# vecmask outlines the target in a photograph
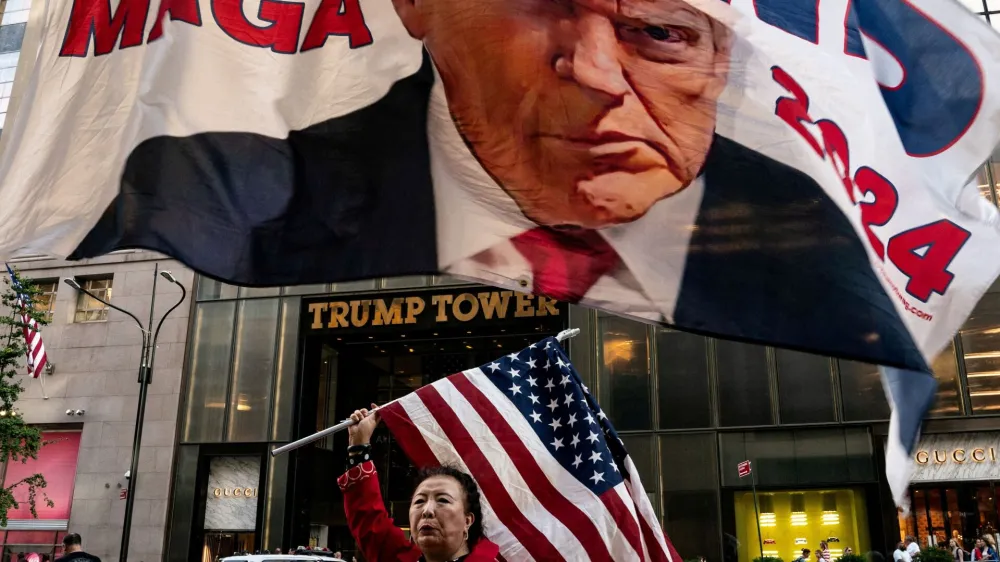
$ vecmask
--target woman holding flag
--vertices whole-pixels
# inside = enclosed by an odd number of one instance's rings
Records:
[[[366,559],[372,562],[493,562],[499,553],[498,546],[483,536],[481,503],[479,489],[472,477],[456,468],[445,466],[422,470],[411,501],[409,513],[411,537],[408,541],[402,530],[395,527],[385,509],[374,465],[371,460],[370,437],[381,419],[374,403],[371,409],[356,410],[350,417],[356,423],[349,427],[348,470],[337,479],[343,493],[346,517],[352,534]]]

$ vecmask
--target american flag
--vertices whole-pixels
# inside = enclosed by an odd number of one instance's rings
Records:
[[[34,378],[38,378],[46,365],[47,359],[40,331],[40,327],[36,320],[29,314],[31,299],[18,281],[13,270],[7,265],[8,272],[11,279],[12,286],[16,294],[16,307],[20,312],[22,323],[24,324],[23,331],[27,348],[27,366],[28,374]]]
[[[608,419],[579,377],[555,337],[546,339],[488,364],[441,379],[381,408],[381,417],[412,462],[420,467],[452,463],[472,475],[482,489],[484,529],[506,560],[682,561],[664,534],[644,490],[636,468]]]

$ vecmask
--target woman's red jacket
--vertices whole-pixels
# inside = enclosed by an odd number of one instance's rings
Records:
[[[344,505],[347,521],[351,532],[367,562],[416,562],[420,560],[421,553],[417,545],[409,541],[403,531],[395,526],[384,506],[376,471],[372,462],[368,461],[353,467],[339,477],[337,481],[344,497]],[[463,562],[492,562],[498,559],[499,546],[482,537],[474,546]]]

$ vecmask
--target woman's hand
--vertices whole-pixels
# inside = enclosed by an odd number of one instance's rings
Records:
[[[361,445],[368,444],[375,429],[380,421],[380,416],[376,405],[372,402],[371,410],[367,409],[356,410],[351,414],[350,419],[356,423],[348,427],[349,437],[349,446]]]

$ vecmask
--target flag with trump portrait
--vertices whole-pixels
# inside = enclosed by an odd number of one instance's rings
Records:
[[[699,333],[886,365],[886,391],[896,411],[889,466],[902,466],[893,486],[898,502],[904,496],[907,462],[936,384],[928,368],[1000,273],[1000,214],[978,191],[974,174],[1000,142],[1000,35],[954,0],[368,0],[69,0],[33,4],[0,147],[0,258],[25,252],[80,259],[131,247],[168,253],[204,275],[242,285],[288,285],[439,273],[512,290],[525,291]]]
[[[451,375],[381,407],[380,416],[410,460],[420,468],[445,464],[455,465],[475,478],[483,496],[483,524],[487,537],[499,546],[504,560],[580,561],[584,560],[649,561],[682,562],[663,532],[633,463],[612,425],[553,336],[483,366]]]

